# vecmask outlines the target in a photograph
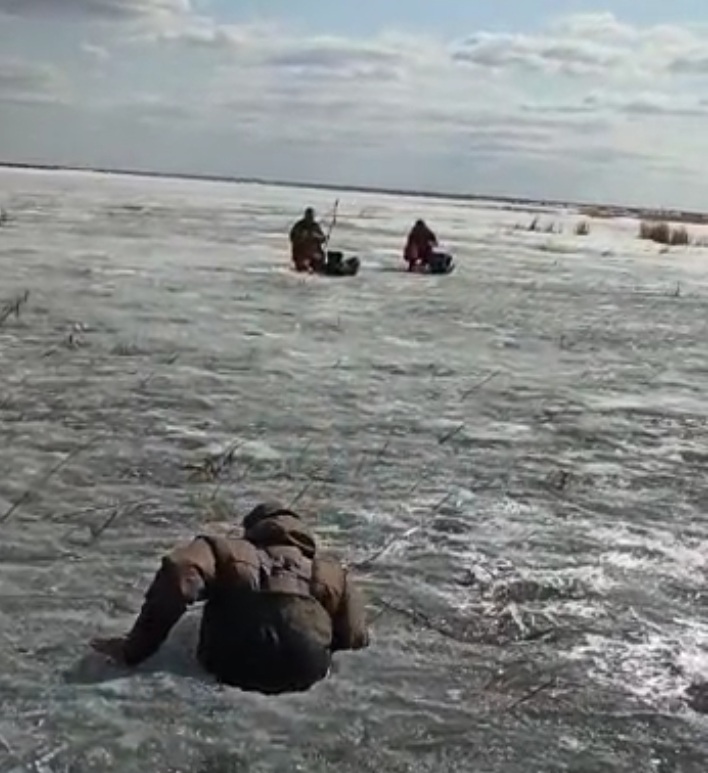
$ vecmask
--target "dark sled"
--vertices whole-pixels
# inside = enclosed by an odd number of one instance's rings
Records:
[[[335,251],[327,251],[325,264],[315,269],[315,273],[326,276],[339,277],[348,277],[355,276],[358,272],[360,268],[360,259],[355,256],[344,258],[343,252]]]
[[[435,252],[425,264],[412,268],[408,269],[414,273],[433,274],[441,275],[449,274],[454,270],[455,266],[452,255],[445,253]]]

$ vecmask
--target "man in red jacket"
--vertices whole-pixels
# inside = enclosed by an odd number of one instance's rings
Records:
[[[434,249],[438,244],[437,237],[421,218],[415,223],[408,236],[404,254],[404,258],[408,264],[408,270],[413,271],[419,266],[424,267],[429,261],[432,256]]]

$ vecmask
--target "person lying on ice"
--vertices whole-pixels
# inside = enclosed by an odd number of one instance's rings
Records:
[[[191,603],[204,600],[197,655],[202,666],[222,683],[245,690],[271,694],[305,691],[327,676],[335,651],[364,649],[369,643],[364,602],[347,571],[338,561],[320,557],[314,537],[296,513],[277,503],[263,503],[254,508],[243,520],[243,536],[238,539],[198,535],[192,542],[178,547],[166,556],[146,594],[144,605],[131,631],[124,637],[92,640],[91,647],[119,664],[134,667],[155,653]]]
[[[314,208],[309,207],[305,210],[304,217],[294,224],[290,232],[291,254],[296,270],[301,271],[312,270],[325,264],[324,246],[326,238],[322,229],[315,217]]]
[[[409,233],[404,253],[404,258],[408,265],[408,270],[413,271],[419,266],[424,266],[429,262],[438,243],[436,235],[431,231],[423,220],[418,219]]]

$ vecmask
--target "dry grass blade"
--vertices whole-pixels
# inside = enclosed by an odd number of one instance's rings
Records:
[[[355,470],[354,477],[358,478],[363,470],[364,466],[366,462],[367,451],[365,450],[361,453],[359,462]]]
[[[377,464],[389,448],[395,430],[391,430],[387,436],[381,448],[376,453],[372,461],[373,465]],[[354,476],[356,479],[361,474],[366,463],[368,453],[365,449],[361,455],[359,463],[355,471]]]
[[[377,598],[375,602],[385,609],[399,614],[421,628],[437,633],[449,639],[459,643],[468,644],[469,642],[465,637],[455,633],[445,626],[433,620],[425,614],[417,610],[405,608],[381,598]],[[380,613],[377,617],[381,617]]]
[[[507,606],[507,611],[509,615],[518,629],[522,638],[526,639],[530,632],[523,619],[516,603],[511,601]]]
[[[387,540],[384,544],[368,557],[351,565],[358,570],[364,570],[370,567],[373,563],[379,559],[395,544],[412,536],[420,531],[425,526],[426,512],[421,518],[421,522],[417,525],[406,530],[403,534],[394,536]],[[448,493],[433,507],[431,511],[433,515],[453,496],[452,493]]]
[[[408,497],[412,496],[426,481],[425,474],[421,473],[419,477],[416,480],[411,487],[406,493]]]
[[[29,499],[36,490],[44,486],[53,475],[54,475],[74,458],[87,449],[96,442],[99,438],[94,438],[87,443],[74,450],[52,467],[45,476],[38,481],[36,485],[26,490],[20,497],[4,514],[0,519],[0,524],[4,524],[16,511],[21,505]]]
[[[377,464],[386,453],[391,444],[393,435],[393,431],[391,431],[382,446],[376,454],[373,461],[374,464]]]
[[[97,527],[89,527],[91,537],[87,544],[92,545],[98,541],[104,533],[120,516],[131,515],[140,509],[141,504],[135,504],[131,506],[121,507],[116,507],[103,522]]]
[[[438,439],[439,444],[441,445],[447,442],[453,438],[461,432],[465,428],[465,424],[463,423],[457,427],[444,435]]]
[[[499,375],[501,371],[497,370],[489,374],[471,387],[463,392],[461,396],[461,400],[464,400],[474,392],[479,389],[483,386],[488,383]]]
[[[140,380],[139,385],[140,388],[143,389],[150,383],[157,374],[157,370],[152,370],[144,377]],[[167,357],[163,364],[168,366],[174,364],[179,358],[179,353],[173,353]]]
[[[206,457],[202,462],[185,464],[183,468],[191,471],[189,477],[191,481],[198,480],[212,482],[218,480],[222,473],[229,468],[233,463],[236,451],[243,445],[243,441],[237,441],[220,453]]]
[[[300,469],[309,450],[314,442],[313,439],[309,439],[302,450],[299,454],[295,462],[295,469],[298,470]]]
[[[143,497],[119,503],[114,503],[102,505],[97,505],[77,510],[65,511],[55,516],[54,520],[60,520],[80,516],[93,514],[116,509],[118,507],[127,507],[139,504],[143,504],[152,501]]]
[[[59,518],[65,518],[68,516],[77,516],[96,515],[109,511],[108,518],[98,527],[83,522],[74,524],[61,538],[66,541],[76,533],[81,531],[87,529],[91,536],[87,543],[90,544],[115,521],[119,514],[127,511],[134,512],[144,505],[155,504],[155,500],[148,498],[139,498],[141,499],[128,500],[124,502],[92,507],[70,513],[64,513]]]
[[[433,508],[432,511],[433,514],[437,513],[441,507],[449,501],[453,496],[453,492],[448,492],[445,496],[441,498]]]
[[[504,710],[505,713],[511,712],[519,706],[531,700],[546,690],[555,686],[556,682],[556,678],[551,678],[530,690],[507,706]]]
[[[293,508],[304,496],[307,492],[312,486],[315,481],[311,479],[307,481],[307,482],[293,499],[289,502],[288,507]]]
[[[401,535],[396,535],[387,541],[370,556],[358,562],[352,564],[353,568],[361,571],[368,568],[390,550],[391,547],[401,541],[407,539],[422,529],[422,524],[409,529]]]
[[[30,291],[26,290],[23,294],[19,296],[12,301],[6,303],[0,312],[0,327],[6,322],[9,317],[13,315],[18,318],[22,306],[26,304],[29,298]]]

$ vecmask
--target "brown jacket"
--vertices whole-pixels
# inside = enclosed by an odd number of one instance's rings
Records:
[[[319,223],[302,219],[295,224],[290,231],[291,251],[291,257],[296,266],[303,266],[312,261],[322,260],[324,256],[324,245],[326,238]]]
[[[345,569],[339,562],[316,555],[316,545],[312,534],[294,512],[276,505],[259,505],[244,521],[244,533],[241,539],[199,536],[189,543],[178,547],[165,557],[148,591],[140,614],[125,642],[124,657],[128,664],[138,664],[156,652],[189,605],[199,601],[206,601],[202,622],[199,658],[203,663],[209,660],[209,652],[200,651],[221,634],[216,630],[205,631],[205,627],[220,625],[218,600],[238,595],[252,599],[251,608],[258,609],[256,594],[263,593],[283,598],[295,612],[291,618],[332,652],[365,648],[369,643],[363,599]],[[245,619],[232,624],[247,626],[253,622]]]

